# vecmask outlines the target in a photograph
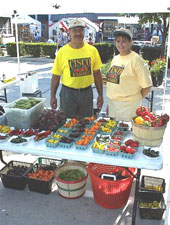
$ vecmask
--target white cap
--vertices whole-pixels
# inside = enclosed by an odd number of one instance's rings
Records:
[[[78,19],[74,19],[70,22],[69,29],[76,27],[84,27],[85,29],[85,24],[82,20]]]

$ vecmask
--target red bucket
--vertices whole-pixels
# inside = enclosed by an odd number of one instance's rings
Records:
[[[127,202],[130,194],[131,188],[133,181],[133,177],[126,169],[122,167],[114,166],[99,164],[90,163],[88,166],[88,172],[91,178],[91,183],[95,202],[99,205],[105,208],[114,209],[120,208],[124,206]],[[103,174],[113,174],[119,171],[122,170],[124,175],[130,175],[129,177],[121,180],[114,180],[116,181],[110,180],[102,179],[99,177]],[[134,174],[137,170],[134,168],[129,168],[130,171]]]

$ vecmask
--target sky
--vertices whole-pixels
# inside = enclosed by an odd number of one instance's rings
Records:
[[[88,0],[83,1],[79,0],[40,0],[42,1],[30,0],[26,1],[20,0],[4,0],[0,7],[0,16],[7,14],[12,14],[13,10],[17,10],[18,14],[26,15],[29,14],[50,14],[73,13],[81,13],[85,12],[104,13],[131,13],[158,12],[167,11],[167,8],[170,7],[170,0],[162,0],[160,5],[160,1],[152,0],[143,0],[139,2],[138,0],[121,0],[117,1],[113,0],[106,0],[97,4],[96,1]],[[56,9],[52,6],[56,4],[62,6],[58,9]]]

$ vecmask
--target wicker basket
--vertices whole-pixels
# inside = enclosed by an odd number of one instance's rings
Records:
[[[70,199],[72,199],[80,197],[85,193],[86,187],[86,183],[88,175],[87,171],[84,165],[83,165],[79,163],[68,163],[56,169],[55,173],[55,177],[57,181],[58,189],[59,194],[63,197]],[[62,180],[58,178],[59,174],[64,171],[68,170],[71,169],[78,169],[83,172],[84,172],[85,176],[82,179],[74,181],[68,181]]]
[[[166,128],[166,124],[160,127],[149,127],[137,124],[132,121],[132,132],[135,140],[140,141],[138,142],[142,145],[151,146],[149,147],[159,146],[162,142],[164,133]]]

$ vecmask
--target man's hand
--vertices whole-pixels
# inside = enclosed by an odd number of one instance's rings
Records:
[[[57,109],[57,101],[56,97],[51,97],[50,102],[51,108],[53,109]]]
[[[102,108],[103,104],[103,96],[98,96],[97,101],[97,108],[100,109]]]
[[[51,95],[50,104],[52,109],[56,109],[57,107],[57,101],[56,94],[59,84],[60,80],[60,76],[54,75],[53,74],[51,81]]]

